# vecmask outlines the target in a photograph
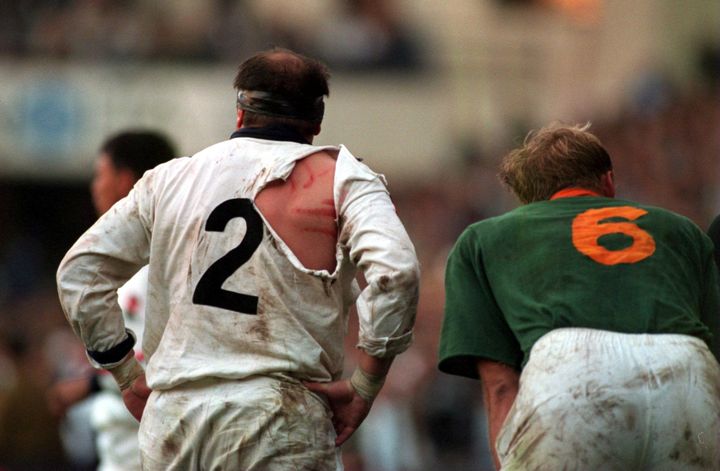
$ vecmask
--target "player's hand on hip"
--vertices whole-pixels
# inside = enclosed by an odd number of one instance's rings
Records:
[[[372,404],[359,396],[351,385],[349,380],[341,380],[336,382],[324,383],[304,383],[307,388],[316,393],[326,396],[333,414],[332,420],[337,436],[335,443],[338,446],[342,445],[357,429],[368,414]]]
[[[140,422],[148,397],[152,391],[147,385],[144,373],[143,374],[135,379],[130,386],[122,391],[122,396],[125,406],[136,419]]]

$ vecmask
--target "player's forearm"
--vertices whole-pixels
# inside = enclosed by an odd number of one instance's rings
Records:
[[[386,376],[393,361],[395,356],[391,357],[380,358],[371,356],[362,350],[359,350],[358,363],[358,367],[370,374],[378,376]]]
[[[360,351],[358,361],[358,366],[350,378],[350,384],[357,394],[367,402],[371,404],[379,394],[385,382],[385,379],[394,357],[384,357],[382,358],[374,357],[361,350]]]
[[[519,384],[519,373],[512,368],[499,362],[480,360],[478,364],[478,371],[482,383],[484,402],[488,420],[488,427],[491,451],[496,468],[500,468],[496,447],[497,438],[517,395]]]

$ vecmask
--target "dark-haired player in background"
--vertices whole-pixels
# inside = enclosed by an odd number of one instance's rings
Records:
[[[498,465],[504,470],[567,469],[600,470],[718,470],[720,465],[720,367],[717,360],[720,345],[718,285],[711,241],[692,221],[663,209],[616,199],[611,159],[597,138],[582,127],[554,125],[530,135],[523,146],[509,153],[502,162],[501,177],[524,205],[503,215],[472,224],[460,237],[447,260],[445,320],[442,328],[439,367],[444,372],[481,379],[488,414],[491,443]]]
[[[140,470],[140,456],[138,444],[138,422],[125,407],[116,384],[110,376],[99,371],[91,376],[56,383],[50,390],[48,397],[52,410],[60,416],[71,406],[93,394],[91,421],[95,436],[97,453],[99,460],[98,471],[125,471]],[[92,202],[99,217],[106,214],[116,202],[125,197],[146,171],[175,157],[176,153],[173,143],[163,134],[153,130],[134,129],[120,132],[108,138],[100,147],[95,163],[95,170],[91,185]],[[142,361],[140,343],[143,335],[148,273],[148,269],[145,265],[117,291],[117,300],[122,311],[125,324],[134,331],[138,339],[135,355]]]
[[[237,131],[229,138],[189,158],[176,159],[147,173],[129,194],[82,236],[65,257],[58,271],[59,294],[67,316],[95,363],[110,370],[120,386],[126,405],[141,421],[139,437],[144,470],[227,469],[260,470],[277,469],[340,470],[338,445],[345,441],[365,418],[395,356],[411,344],[418,292],[419,270],[414,248],[396,214],[382,177],[354,158],[344,146],[312,146],[313,137],[319,133],[328,89],[328,71],[317,61],[284,49],[256,54],[241,65],[234,84],[237,90]],[[139,267],[149,263],[149,282],[143,350],[148,361],[146,373],[132,356],[133,334],[127,331],[113,298],[114,291]],[[348,307],[356,301],[359,318],[359,366],[348,380],[341,380]],[[358,268],[365,276],[368,286],[359,294],[355,277]]]

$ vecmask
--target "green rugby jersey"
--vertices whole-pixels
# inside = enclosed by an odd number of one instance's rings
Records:
[[[669,211],[632,202],[598,196],[580,196],[538,202],[522,206],[503,215],[478,222],[468,227],[459,238],[449,256],[447,265],[445,314],[440,341],[439,368],[444,372],[477,378],[476,362],[479,357],[494,360],[520,368],[525,364],[533,344],[548,331],[564,327],[581,327],[628,333],[677,333],[696,336],[707,342],[718,358],[720,299],[712,242],[692,221]]]

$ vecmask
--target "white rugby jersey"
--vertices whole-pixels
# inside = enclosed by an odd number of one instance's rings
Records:
[[[382,177],[357,160],[345,147],[327,147],[243,137],[218,143],[191,157],[175,159],[147,172],[130,193],[103,216],[72,246],[58,269],[58,290],[67,318],[89,351],[106,352],[127,338],[114,291],[145,263],[150,265],[143,350],[148,361],[147,378],[150,388],[163,389],[206,376],[236,378],[266,374],[287,374],[309,381],[338,380],[342,370],[348,308],[356,301],[360,328],[358,346],[374,357],[399,354],[410,345],[418,295],[419,269],[414,248],[394,209]],[[335,271],[307,270],[254,207],[255,195],[272,180],[288,178],[298,160],[322,150],[337,154],[334,189],[338,229]],[[364,273],[368,285],[360,294],[355,279],[357,267]]]

